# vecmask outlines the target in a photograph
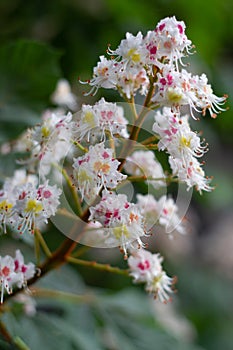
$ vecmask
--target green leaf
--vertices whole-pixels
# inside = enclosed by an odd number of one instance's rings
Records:
[[[60,53],[47,45],[42,43],[28,40],[19,40],[17,41],[0,47],[0,73],[1,77],[0,84],[0,116],[1,126],[0,141],[15,137],[27,126],[34,125],[39,119],[40,114],[48,105],[50,96],[54,89],[57,81],[61,76],[59,64]]]

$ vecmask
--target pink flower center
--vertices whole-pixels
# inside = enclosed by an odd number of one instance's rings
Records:
[[[160,32],[161,31],[165,28],[165,23],[161,24],[158,28]]]
[[[46,198],[46,199],[51,197],[52,195],[52,193],[48,190],[44,191],[43,194],[44,198]]]
[[[25,273],[27,270],[27,268],[24,264],[21,268],[22,273]]]
[[[6,266],[2,269],[1,273],[4,277],[8,277],[10,273],[10,269]]]
[[[16,272],[19,268],[19,261],[17,260],[14,261],[15,266],[15,270]]]
[[[179,24],[177,26],[179,30],[179,33],[182,34],[183,34],[184,31],[182,26]]]
[[[104,159],[109,158],[109,154],[105,151],[102,155]]]
[[[164,87],[166,84],[166,79],[165,78],[161,78],[160,81],[160,82]]]
[[[19,200],[23,200],[26,196],[26,192],[24,190],[19,196]]]
[[[192,168],[188,167],[187,171],[188,177],[191,177],[192,175]]]
[[[145,262],[140,262],[137,266],[139,269],[143,271],[149,269],[150,268],[150,264],[148,260],[143,261]]]

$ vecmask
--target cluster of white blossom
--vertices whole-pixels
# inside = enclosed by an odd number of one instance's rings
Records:
[[[126,39],[123,39],[116,50],[107,50],[111,56],[110,60],[100,55],[100,60],[94,69],[93,74],[93,78],[88,82],[92,88],[90,93],[95,93],[99,87],[118,90],[122,96],[129,100],[138,92],[143,95],[146,95],[151,87],[151,80],[153,89],[151,101],[155,104],[162,106],[170,106],[174,109],[179,110],[181,105],[190,105],[190,110],[194,109],[205,114],[206,110],[210,111],[212,117],[215,117],[218,112],[222,110],[221,105],[225,103],[226,97],[218,97],[214,95],[211,87],[205,74],[198,76],[194,76],[185,69],[179,70],[178,63],[183,64],[182,59],[191,53],[192,47],[191,41],[187,37],[185,33],[185,25],[183,21],[177,21],[175,17],[162,19],[153,31],[148,31],[144,37],[140,31],[136,36],[129,33],[126,34]]]
[[[137,204],[139,207],[140,211],[144,218],[145,224],[147,230],[156,229],[157,225],[162,226],[168,234],[172,237],[171,233],[175,230],[181,234],[185,234],[186,232],[185,228],[182,223],[182,221],[178,214],[178,208],[173,199],[171,198],[167,198],[165,194],[157,201],[154,196],[150,194],[145,195],[137,194]]]
[[[210,179],[206,178],[201,163],[197,160],[207,152],[207,146],[204,145],[197,133],[192,131],[188,122],[188,115],[182,116],[177,115],[168,107],[164,107],[162,111],[155,112],[155,122],[153,126],[153,130],[160,138],[158,145],[158,150],[164,150],[166,149],[169,155],[169,162],[174,176],[178,176],[179,180],[186,183],[188,189],[194,186],[200,193],[202,190],[209,191],[213,190],[209,185]]]
[[[20,162],[23,164],[27,164],[31,172],[35,171],[39,172],[41,176],[46,176],[50,171],[52,166],[57,163],[66,156],[70,148],[72,137],[72,129],[73,125],[71,112],[65,114],[64,110],[58,109],[54,111],[48,110],[42,115],[42,122],[33,128],[28,130],[26,138],[24,138],[25,150],[30,152],[30,157],[25,161]]]
[[[19,288],[25,287],[27,285],[27,281],[35,275],[36,271],[35,265],[32,263],[25,264],[23,255],[20,250],[16,250],[15,256],[14,258],[8,255],[4,256],[5,257],[0,256],[0,279],[1,297],[0,301],[2,304],[5,290],[8,294],[12,293],[13,287],[15,286]]]
[[[118,134],[123,137],[128,138],[127,126],[128,122],[125,118],[123,108],[114,103],[107,102],[103,97],[99,101],[92,106],[83,104],[80,112],[78,116],[78,120],[75,125],[75,129],[74,133],[79,141],[85,139],[89,142],[91,138],[95,143],[98,138],[102,141],[106,139],[106,132],[108,132],[113,136]]]
[[[59,204],[59,198],[61,191],[56,185],[50,186],[46,180],[43,184],[38,184],[38,178],[34,175],[27,175],[25,169],[17,170],[12,178],[7,178],[0,193],[0,223],[5,234],[7,231],[7,226],[9,226],[20,233],[24,233],[26,231],[33,233],[35,229],[40,227],[43,223],[47,223],[49,218],[56,213],[57,208]]]
[[[152,128],[152,133],[159,140],[157,146],[159,151],[166,151],[169,155],[169,162],[173,177],[177,177],[180,182],[185,182],[188,190],[194,186],[199,192],[212,190],[209,184],[210,180],[206,176],[198,159],[207,152],[207,146],[201,141],[197,132],[192,131],[188,121],[188,115],[181,116],[182,107],[188,105],[191,117],[196,118],[193,112],[205,115],[207,109],[212,117],[223,110],[221,106],[225,103],[226,96],[218,97],[214,94],[205,74],[199,76],[190,74],[184,67],[184,57],[192,53],[192,44],[185,34],[185,25],[183,21],[177,21],[175,17],[162,19],[153,31],[148,31],[145,36],[140,32],[135,36],[129,32],[115,50],[108,48],[109,59],[102,55],[93,72],[93,77],[88,83],[91,87],[90,94],[95,94],[100,87],[117,90],[126,101],[132,102],[135,95],[139,93],[146,96],[146,107],[154,109],[162,107],[159,111],[155,112],[155,122]],[[133,207],[137,207],[137,219],[137,226],[134,230],[134,235],[142,236],[141,231],[151,229],[157,224],[165,227],[166,231],[170,234],[173,229],[183,234],[185,229],[178,215],[178,209],[172,198],[163,196],[158,200],[150,194],[145,196],[137,194],[138,202]],[[166,301],[171,290],[172,281],[162,270],[160,256],[152,254],[141,248],[131,255],[128,260],[131,273],[136,282],[145,282],[147,290],[156,294],[162,301]],[[126,249],[125,237],[133,238],[128,219],[128,207],[126,211],[122,203],[126,203],[126,198],[119,198],[123,195],[109,194],[105,191],[104,196],[96,207],[91,209],[90,220],[95,220],[105,226],[109,227],[109,235],[113,237],[116,224],[117,232],[121,232],[121,245]],[[132,176],[147,179],[147,183],[152,185],[155,190],[166,185],[164,170],[155,157],[155,153],[149,150],[137,150],[127,155],[124,167],[125,172]],[[118,203],[120,199],[122,206]]]
[[[142,241],[140,237],[146,236],[143,217],[137,205],[128,201],[126,195],[122,194],[118,194],[104,190],[102,196],[101,201],[94,207],[90,207],[90,215],[89,220],[100,223],[105,229],[106,239],[113,246],[116,242],[121,247],[126,257],[127,257],[127,249],[131,246],[136,242],[138,247],[144,246]]]
[[[56,90],[52,96],[52,102],[63,109],[48,110],[43,114],[41,123],[29,131],[24,141],[25,145],[24,150],[31,153],[26,163],[29,169],[16,171],[13,177],[6,180],[0,192],[0,218],[4,233],[9,225],[22,234],[27,231],[32,233],[56,213],[60,202],[61,189],[55,185],[51,186],[46,178],[53,165],[57,166],[70,153],[67,176],[80,202],[81,213],[88,211],[87,220],[90,226],[100,228],[104,234],[105,246],[119,246],[128,260],[130,273],[136,283],[145,283],[146,290],[165,302],[169,300],[174,280],[166,275],[162,268],[162,259],[159,254],[153,254],[145,250],[144,238],[157,225],[163,226],[169,234],[174,230],[183,234],[185,229],[178,214],[178,209],[172,198],[164,196],[158,199],[150,194],[146,195],[137,194],[137,203],[130,202],[125,194],[119,194],[116,189],[123,181],[138,178],[152,186],[154,191],[166,186],[166,175],[154,152],[146,148],[147,142],[143,143],[142,149],[133,150],[129,141],[139,141],[136,137],[135,126],[129,126],[123,108],[102,98],[93,105],[82,104],[80,112],[73,114],[63,107],[74,111],[78,104],[67,83],[64,79],[58,83]],[[192,131],[188,121],[188,115],[181,116],[182,106],[187,106],[191,116],[195,119],[194,112],[205,114],[207,109],[212,117],[223,110],[221,106],[227,97],[218,97],[214,94],[205,74],[194,76],[184,68],[184,57],[192,53],[192,44],[185,34],[185,25],[183,21],[177,21],[175,17],[162,19],[153,30],[147,32],[144,37],[140,31],[136,36],[128,32],[116,50],[108,49],[109,58],[102,56],[93,71],[93,77],[88,83],[91,87],[90,93],[95,93],[100,87],[117,90],[127,102],[134,102],[133,97],[138,93],[145,96],[144,107],[153,110],[162,107],[155,114],[155,122],[151,130],[154,149],[167,152],[172,173],[169,179],[175,178],[187,184],[187,190],[194,186],[199,192],[212,190],[198,159],[204,155],[207,149],[196,132]],[[1,301],[5,290],[9,293],[14,285],[21,287],[35,274],[34,264],[25,265],[21,253],[17,251],[15,260],[8,256],[0,259],[0,273],[2,290]],[[120,137],[123,141],[125,160],[116,151]],[[135,116],[137,129],[141,127],[142,114]],[[37,176],[28,174],[38,172],[43,181],[39,183]],[[130,176],[123,174],[122,169]]]
[[[89,151],[82,156],[75,159],[73,164],[74,170],[74,178],[77,183],[77,187],[81,194],[82,200],[84,197],[86,198],[94,200],[96,196],[99,192],[102,187],[111,189],[117,187],[118,184],[127,177],[127,176],[120,173],[117,169],[120,163],[118,160],[113,158],[113,150],[105,148],[103,143],[100,143],[93,146],[90,146]]]
[[[170,294],[173,293],[173,286],[175,282],[175,278],[170,278],[162,268],[161,262],[162,264],[163,258],[158,254],[152,254],[151,252],[142,248],[137,250],[133,250],[128,260],[130,270],[130,274],[134,279],[135,283],[145,283],[145,287],[146,291],[154,295],[154,297],[165,303],[170,300]]]
[[[129,174],[135,176],[141,176],[147,179],[147,183],[152,185],[156,189],[166,186],[165,180],[165,176],[161,164],[156,160],[154,152],[150,151],[140,151],[136,151],[130,156],[126,157],[126,162],[124,166],[125,171]]]

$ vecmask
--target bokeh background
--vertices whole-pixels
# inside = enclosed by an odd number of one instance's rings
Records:
[[[13,174],[17,154],[10,155],[7,151],[8,143],[16,138],[23,130],[39,121],[43,110],[52,106],[50,97],[59,78],[65,78],[71,83],[73,92],[77,95],[79,103],[94,103],[101,95],[112,101],[120,101],[119,97],[111,92],[102,90],[94,97],[83,97],[84,87],[77,82],[90,78],[99,56],[105,53],[109,43],[114,50],[127,31],[136,34],[139,30],[143,33],[154,28],[160,19],[173,15],[186,23],[188,36],[196,46],[197,53],[190,58],[192,72],[197,74],[206,73],[217,95],[228,94],[227,111],[212,120],[208,115],[198,123],[196,128],[202,131],[211,148],[206,157],[206,174],[214,176],[213,183],[216,187],[214,192],[201,195],[195,193],[187,215],[187,221],[192,224],[186,237],[177,237],[172,241],[160,234],[151,245],[157,251],[161,251],[165,258],[167,271],[178,276],[177,293],[172,304],[161,306],[147,298],[140,288],[132,286],[128,279],[90,270],[65,268],[53,275],[46,277],[42,284],[62,290],[97,295],[98,299],[52,301],[44,299],[37,301],[37,314],[29,320],[18,311],[12,316],[8,315],[5,320],[13,334],[19,334],[32,349],[91,349],[115,350],[146,349],[182,349],[233,350],[233,200],[233,158],[232,145],[233,124],[232,91],[233,69],[233,4],[231,0],[197,0],[193,1],[181,0],[49,0],[0,0],[0,141],[1,145],[0,166],[0,181]],[[122,265],[118,252],[93,250],[85,254],[87,258]],[[1,237],[0,253],[13,245],[8,237]],[[50,244],[55,246],[62,238],[54,231]],[[0,348],[9,349],[3,342]],[[18,242],[24,248],[25,243]]]

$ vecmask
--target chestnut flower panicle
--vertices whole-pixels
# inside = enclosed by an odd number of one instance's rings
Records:
[[[143,249],[146,247],[145,238],[159,225],[171,237],[174,230],[181,234],[185,234],[185,229],[176,204],[172,198],[164,195],[157,199],[151,194],[136,194],[136,203],[131,202],[125,194],[118,193],[120,183],[124,181],[145,181],[154,194],[173,181],[187,184],[187,191],[194,186],[198,192],[211,191],[210,178],[206,177],[202,167],[204,163],[199,161],[208,150],[198,133],[193,131],[189,123],[189,117],[196,119],[196,114],[200,113],[204,116],[208,110],[212,118],[222,111],[227,96],[218,97],[214,93],[206,75],[193,75],[185,69],[184,58],[192,53],[192,44],[185,32],[186,27],[184,21],[178,21],[175,16],[162,19],[153,30],[149,30],[144,36],[140,31],[135,35],[128,33],[115,50],[108,48],[107,53],[109,57],[100,56],[100,60],[94,68],[92,79],[84,83],[91,86],[90,92],[83,95],[95,94],[101,88],[116,90],[130,106],[133,115],[134,125],[129,125],[129,121],[125,118],[123,107],[102,98],[93,105],[84,104],[76,114],[65,111],[69,108],[74,111],[77,106],[77,101],[66,80],[59,81],[55,91],[51,97],[53,103],[66,109],[47,110],[43,115],[41,122],[21,137],[16,148],[22,152],[30,152],[29,160],[21,164],[27,164],[27,170],[17,170],[12,178],[7,178],[0,192],[0,223],[3,232],[7,233],[8,227],[21,234],[25,232],[33,233],[37,230],[35,238],[40,241],[36,248],[36,254],[41,247],[48,257],[42,266],[45,272],[64,262],[73,261],[84,264],[81,260],[69,255],[77,243],[67,239],[55,252],[51,252],[46,242],[38,231],[51,217],[55,215],[60,204],[61,189],[55,185],[51,185],[47,177],[53,174],[53,180],[63,176],[66,182],[67,194],[74,197],[72,203],[77,205],[77,211],[86,225],[79,226],[84,244],[109,248],[118,246],[128,260],[129,270],[122,272],[131,275],[135,283],[145,283],[145,290],[164,303],[170,300],[175,279],[168,276],[162,267],[163,257]],[[14,258],[8,255],[0,257],[0,301],[2,304],[5,291],[9,295],[15,287],[22,288],[35,276],[36,268],[32,262],[26,263],[20,250],[16,250]],[[171,174],[164,171],[153,150],[166,152]],[[144,125],[150,126],[152,111],[158,108],[150,137],[143,130]],[[139,113],[135,102],[139,94],[146,97]],[[59,212],[69,220],[74,217],[74,213],[70,216],[65,207]],[[58,165],[68,156],[63,165],[64,169]],[[182,116],[183,108],[190,113]],[[70,171],[73,167],[73,173],[70,177]],[[136,190],[140,187],[131,185]],[[11,149],[10,142],[6,148]],[[36,172],[40,177],[31,174]]]
[[[117,90],[125,99],[130,101],[138,92],[143,95],[153,92],[151,101],[153,105],[166,106],[171,106],[174,110],[179,111],[182,106],[189,106],[192,117],[195,118],[194,111],[201,112],[204,116],[207,109],[212,117],[216,117],[216,114],[224,110],[222,107],[226,100],[226,96],[219,97],[214,94],[205,74],[198,76],[194,76],[185,69],[180,70],[179,65],[184,66],[183,58],[191,54],[193,46],[185,32],[186,27],[184,21],[178,21],[175,16],[164,18],[159,22],[154,30],[149,30],[144,37],[140,31],[136,36],[130,33],[126,33],[126,38],[121,41],[118,47],[114,50],[108,48],[107,52],[112,58],[107,60],[104,56],[100,56],[100,61],[94,69],[93,77],[89,82],[91,89],[90,93],[96,93],[99,87]]]

